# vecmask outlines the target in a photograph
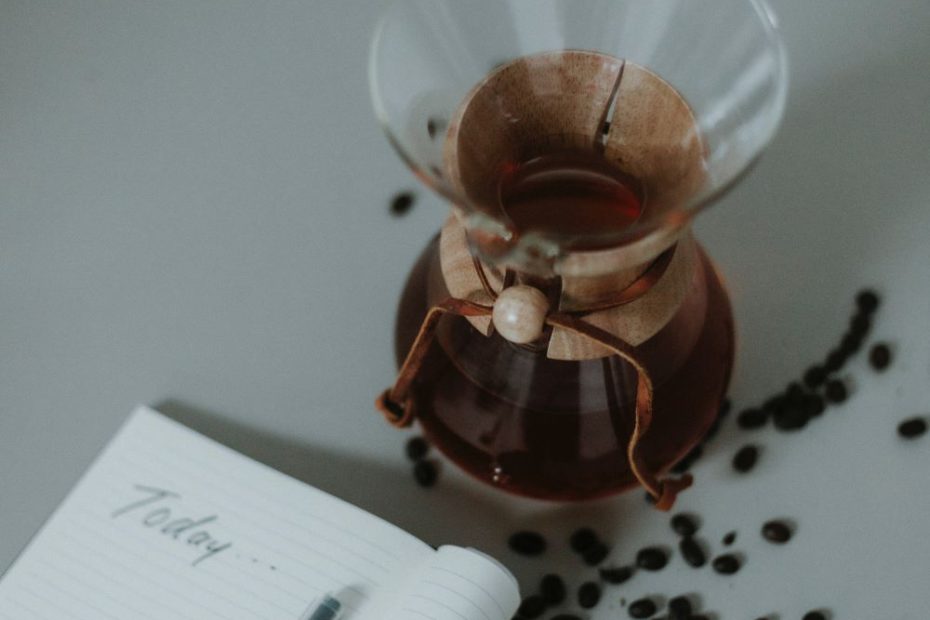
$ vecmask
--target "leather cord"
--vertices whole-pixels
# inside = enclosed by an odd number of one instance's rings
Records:
[[[657,508],[664,511],[671,509],[678,494],[693,484],[692,476],[660,479],[647,465],[640,449],[641,441],[648,431],[652,421],[653,407],[653,384],[648,370],[638,357],[634,348],[616,336],[585,321],[571,313],[561,312],[548,315],[546,325],[560,328],[593,341],[608,348],[631,365],[637,371],[637,382],[634,429],[627,446],[627,458],[634,476],[654,499]],[[429,310],[401,367],[395,385],[377,397],[376,406],[393,426],[401,428],[410,426],[415,418],[415,402],[411,393],[414,381],[422,366],[442,316],[448,314],[465,317],[486,317],[492,314],[494,308],[465,300],[449,298]],[[631,285],[642,295],[648,288],[642,288],[642,277]],[[647,278],[654,283],[654,275]],[[650,274],[652,266],[643,276]]]

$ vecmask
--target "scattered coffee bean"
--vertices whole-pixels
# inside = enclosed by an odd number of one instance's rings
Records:
[[[718,418],[726,418],[732,410],[732,402],[729,398],[725,398],[721,403],[720,407],[718,411]]]
[[[850,321],[849,333],[861,337],[866,336],[871,329],[872,323],[869,315],[861,314],[857,314]]]
[[[538,618],[545,613],[547,606],[546,602],[540,595],[532,595],[523,600],[517,612],[520,617],[528,619],[533,619]]]
[[[927,421],[923,418],[917,417],[901,422],[898,427],[898,433],[902,438],[909,439],[913,439],[921,436],[925,434],[928,428]]]
[[[847,358],[851,357],[855,354],[859,352],[864,342],[864,335],[853,333],[848,333],[843,338],[840,345],[840,349]]]
[[[636,560],[636,565],[640,568],[651,571],[658,571],[664,568],[667,564],[669,559],[666,551],[658,547],[649,547],[641,550],[637,553]]]
[[[584,609],[590,609],[594,607],[599,603],[601,596],[601,589],[598,583],[592,582],[586,582],[580,586],[577,597],[579,606]]]
[[[655,602],[647,597],[642,599],[639,599],[631,603],[628,608],[628,612],[631,617],[635,619],[644,619],[651,618],[657,611],[657,607]]]
[[[763,403],[762,408],[765,411],[773,414],[784,409],[786,405],[786,398],[784,394],[778,394],[769,398]]]
[[[750,444],[742,448],[737,452],[732,461],[732,465],[735,470],[741,473],[747,473],[752,470],[758,461],[759,451],[757,446]]]
[[[848,397],[848,391],[846,386],[842,381],[833,379],[827,383],[825,393],[828,401],[835,404],[838,404],[846,401]]]
[[[424,488],[428,488],[432,487],[436,484],[438,477],[438,471],[436,465],[432,462],[428,460],[421,460],[415,463],[413,470],[414,477],[418,485]]]
[[[590,528],[580,528],[572,534],[569,541],[571,549],[577,553],[582,553],[589,548],[600,542],[598,535]]]
[[[819,611],[811,611],[803,616],[803,620],[826,620],[826,615]]]
[[[616,568],[608,568],[600,569],[599,572],[600,577],[606,582],[612,585],[619,585],[624,583],[632,577],[634,573],[633,569],[630,567],[618,567]]]
[[[583,562],[589,566],[596,566],[602,563],[607,557],[610,551],[609,547],[603,543],[597,542],[583,552],[582,556]]]
[[[427,441],[421,437],[412,437],[406,444],[405,450],[408,458],[413,461],[421,461],[427,454],[430,447]]]
[[[789,541],[792,536],[791,528],[785,522],[774,520],[776,521],[770,521],[764,524],[761,531],[764,538],[771,543],[779,544],[783,544]]]
[[[737,536],[737,532],[732,531],[723,536],[722,542],[724,546],[731,546],[736,540]]]
[[[559,614],[552,617],[551,620],[582,620],[582,617],[572,614]]]
[[[435,139],[441,130],[442,131],[448,125],[443,119],[437,118],[428,118],[427,128],[428,134],[431,139]]]
[[[824,399],[818,395],[814,394],[808,394],[805,398],[801,405],[802,411],[808,418],[817,417],[824,413],[826,406]]]
[[[806,386],[811,389],[815,389],[823,385],[827,379],[827,370],[822,366],[816,365],[811,367],[805,372],[803,381]]]
[[[542,579],[540,585],[540,594],[548,605],[553,606],[561,604],[566,599],[566,586],[563,580],[559,575],[553,574],[547,574]]]
[[[737,419],[737,423],[739,427],[746,430],[757,429],[765,426],[769,416],[765,410],[756,408],[751,408],[745,410],[740,413]]]
[[[395,195],[392,199],[390,205],[390,213],[396,217],[399,217],[407,214],[412,208],[415,202],[415,197],[413,193],[409,192],[402,192]]]
[[[871,314],[876,311],[880,303],[880,299],[874,291],[868,290],[863,290],[856,296],[856,303],[859,310],[864,313]]]
[[[773,423],[776,429],[783,431],[794,431],[802,429],[807,425],[810,419],[802,407],[789,407],[777,413],[773,416]]]
[[[671,526],[674,532],[683,537],[692,536],[698,531],[698,526],[695,518],[687,514],[682,513],[674,516],[671,520]]]
[[[545,538],[538,533],[530,531],[521,531],[512,535],[509,540],[509,546],[516,553],[527,556],[538,556],[545,552],[547,545]]]
[[[689,620],[709,620],[711,619],[707,616],[703,614],[695,614],[691,616]]]
[[[785,395],[786,402],[789,406],[794,405],[796,406],[802,404],[806,394],[806,392],[801,384],[797,382],[793,382],[786,388]]]
[[[871,366],[878,371],[885,371],[889,366],[892,359],[890,347],[887,344],[881,343],[872,347],[869,358]]]
[[[688,598],[684,596],[677,596],[668,601],[669,620],[689,620],[692,618],[693,610],[692,604]]]
[[[731,575],[737,573],[741,566],[740,560],[735,555],[729,554],[724,554],[714,559],[712,563],[713,569],[718,573],[724,575]]]
[[[829,353],[824,365],[825,369],[828,373],[832,373],[841,369],[845,364],[847,360],[847,355],[841,350],[835,349]]]
[[[679,550],[686,563],[695,568],[700,568],[706,564],[706,557],[704,551],[695,539],[691,537],[684,537],[679,544]]]

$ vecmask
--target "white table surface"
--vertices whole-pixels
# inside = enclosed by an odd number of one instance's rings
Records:
[[[387,198],[416,183],[387,146],[370,111],[366,79],[367,46],[382,1],[190,1],[0,0],[0,569],[8,565],[137,402],[155,404],[193,427],[401,525],[431,543],[474,544],[502,558],[530,591],[545,571],[557,568],[576,585],[590,574],[564,547],[572,526],[593,523],[613,542],[616,562],[627,562],[644,543],[673,544],[666,517],[649,511],[639,493],[592,505],[560,506],[508,499],[445,468],[439,488],[427,493],[413,486],[401,449],[405,436],[384,426],[371,408],[374,395],[392,379],[391,328],[395,298],[414,257],[445,215],[440,202],[425,196],[405,220],[388,217]],[[898,419],[930,410],[930,2],[926,0],[775,0],[792,63],[792,90],[784,128],[762,164],[740,188],[700,220],[699,233],[729,278],[739,322],[740,350],[732,394],[738,408],[785,386],[838,340],[859,287],[873,284],[885,296],[875,336],[895,343],[894,370],[877,377],[860,357],[847,370],[855,392],[852,402],[794,436],[765,430],[752,438],[765,446],[757,471],[744,478],[731,473],[728,460],[747,437],[728,425],[696,469],[699,487],[682,497],[681,507],[703,515],[703,537],[718,551],[723,534],[734,529],[748,564],[732,579],[687,568],[678,556],[666,570],[611,590],[595,618],[621,617],[619,597],[697,593],[720,620],[776,615],[786,620],[823,606],[837,618],[926,618],[930,597],[930,440],[904,445],[894,434]],[[545,561],[519,559],[506,550],[506,534],[523,525],[541,529],[553,543]],[[781,549],[760,540],[758,526],[775,515],[797,521],[797,538]]]

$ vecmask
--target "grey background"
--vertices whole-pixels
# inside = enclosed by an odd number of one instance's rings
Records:
[[[380,135],[369,106],[365,71],[369,38],[383,1],[357,0],[292,2],[0,0],[0,569],[9,564],[136,403],[146,403],[271,464],[386,517],[432,543],[475,544],[501,557],[531,590],[539,576],[555,566],[577,583],[589,575],[560,543],[575,524],[594,523],[615,543],[615,561],[624,562],[645,542],[673,543],[664,518],[647,510],[639,493],[593,505],[568,507],[513,500],[477,486],[446,467],[441,487],[428,495],[413,486],[400,450],[405,437],[376,420],[371,399],[392,377],[391,340],[394,303],[408,267],[444,216],[444,206],[426,195],[403,221],[387,216],[389,195],[416,184]],[[721,535],[735,528],[748,565],[732,580],[686,568],[678,558],[660,575],[637,578],[622,590],[625,597],[700,591],[707,607],[730,619],[780,612],[786,620],[817,606],[832,609],[836,618],[923,618],[930,596],[924,583],[930,568],[928,445],[901,445],[893,431],[899,418],[930,410],[930,243],[930,4],[925,0],[845,1],[774,0],[792,61],[792,91],[784,128],[762,164],[740,188],[700,220],[698,232],[729,279],[740,324],[740,352],[732,393],[739,407],[782,387],[832,346],[845,326],[854,291],[868,283],[887,297],[876,334],[895,343],[895,371],[876,378],[861,359],[849,367],[855,399],[796,437],[763,431],[752,439],[765,447],[758,472],[744,479],[731,474],[728,459],[745,438],[728,426],[697,468],[700,484],[681,504],[703,515],[705,540],[717,550]],[[503,544],[507,533],[521,524],[540,528],[557,541],[546,562],[515,559]],[[799,536],[786,548],[774,549],[759,540],[758,525],[776,515],[796,520]],[[618,589],[601,613],[616,617]]]

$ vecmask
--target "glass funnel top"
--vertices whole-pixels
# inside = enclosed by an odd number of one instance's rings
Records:
[[[391,6],[377,32],[371,55],[370,78],[376,112],[393,145],[422,181],[452,201],[484,258],[523,263],[530,257],[555,258],[568,249],[595,249],[628,244],[657,232],[680,228],[744,172],[773,136],[783,111],[786,93],[786,61],[767,7],[759,0],[435,0],[403,0]],[[572,214],[560,225],[554,197],[562,196]]]

